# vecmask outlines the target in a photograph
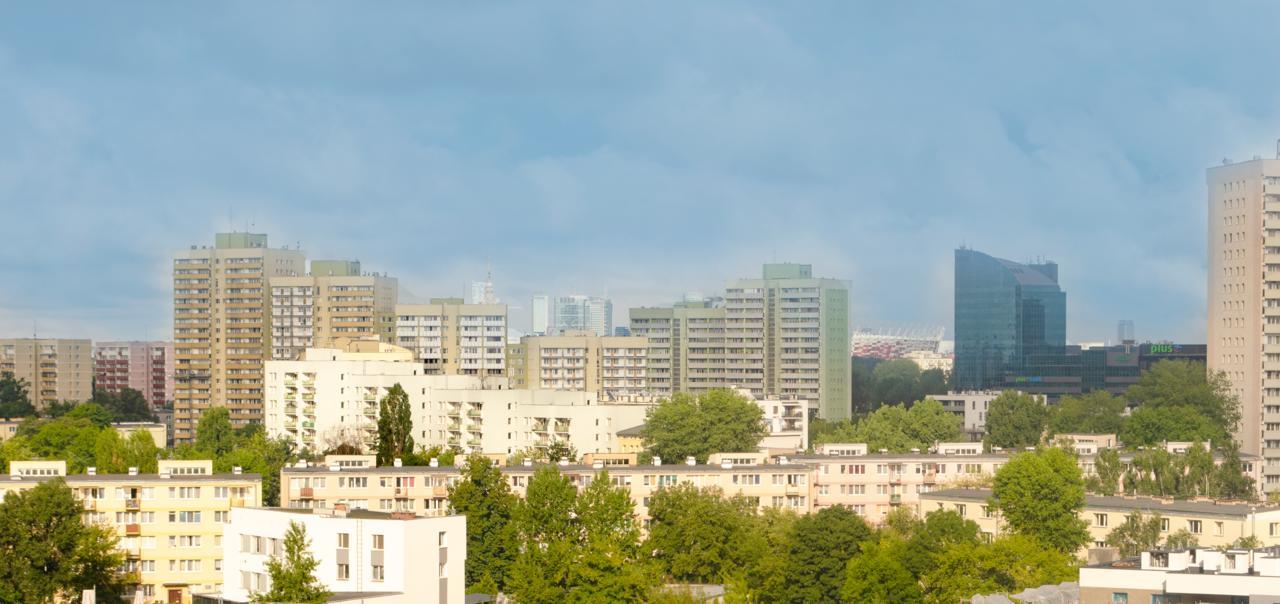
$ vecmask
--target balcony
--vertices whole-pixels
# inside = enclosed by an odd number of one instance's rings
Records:
[[[448,497],[448,488],[445,486],[436,486],[432,487],[432,497]]]
[[[140,499],[127,499],[125,502],[125,506],[126,510],[140,510]]]
[[[314,491],[312,487],[301,487],[299,493],[299,499],[312,499],[314,495]]]
[[[139,536],[141,533],[141,528],[140,524],[125,524],[125,532],[126,536]]]
[[[409,489],[406,487],[395,487],[394,497],[398,498],[405,499],[409,498]]]
[[[890,505],[901,505],[902,501],[902,494],[890,494]]]
[[[97,507],[95,499],[83,499],[83,509],[87,511],[95,511]]]

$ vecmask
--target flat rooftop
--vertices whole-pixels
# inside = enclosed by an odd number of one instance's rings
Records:
[[[1280,506],[1266,506],[1240,502],[1221,502],[1197,500],[1175,500],[1146,497],[1137,497],[1086,495],[1086,507],[1097,509],[1169,511],[1191,514],[1238,517],[1242,517],[1254,512],[1263,512],[1280,510]],[[985,502],[991,497],[992,491],[988,489],[943,489],[920,494],[921,500],[955,499],[979,502]]]

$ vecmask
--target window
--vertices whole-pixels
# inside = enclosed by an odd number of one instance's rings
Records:
[[[215,522],[224,523],[229,523],[229,511],[215,511],[214,516]]]
[[[1214,526],[1214,536],[1222,536],[1224,533],[1224,523],[1221,521],[1215,521]]]
[[[373,545],[371,546],[375,550],[384,550],[384,535],[380,534],[374,534],[372,540]]]
[[[962,517],[966,516],[967,504],[955,504],[955,511]]]
[[[201,511],[169,511],[169,523],[201,523]]]
[[[1128,604],[1129,601],[1127,592],[1113,592],[1111,599],[1111,604]]]
[[[380,582],[384,580],[384,565],[372,565],[372,581]]]
[[[337,566],[337,579],[345,581],[350,579],[350,569],[349,564],[339,563]]]
[[[1202,534],[1202,521],[1198,520],[1188,520],[1188,530],[1193,534]]]
[[[338,533],[338,548],[349,548],[350,537],[349,533]]]
[[[1168,532],[1170,527],[1170,522],[1168,518],[1161,518],[1161,532]],[[1277,523],[1272,524],[1273,529],[1275,528]],[[1273,531],[1273,535],[1275,534]]]
[[[1108,527],[1108,515],[1104,513],[1094,513],[1094,522],[1095,526],[1100,527]]]
[[[1280,534],[1280,523],[1273,522],[1269,524],[1269,535],[1274,537]]]

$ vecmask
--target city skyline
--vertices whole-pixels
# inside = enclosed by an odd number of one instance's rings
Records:
[[[199,8],[77,7],[95,27],[82,31],[56,7],[18,6],[0,25],[1,158],[0,204],[19,218],[0,222],[0,235],[12,243],[0,256],[0,333],[99,339],[153,339],[170,332],[168,262],[173,252],[232,228],[269,233],[276,246],[300,242],[308,257],[360,259],[370,271],[390,273],[418,297],[463,296],[491,263],[499,298],[524,307],[535,291],[609,292],[617,324],[628,307],[668,304],[688,291],[712,292],[770,260],[811,263],[824,274],[850,281],[853,325],[920,323],[952,326],[950,251],[961,244],[1018,262],[1040,256],[1057,261],[1071,299],[1068,340],[1109,340],[1119,319],[1135,319],[1140,339],[1204,342],[1206,297],[1204,171],[1222,160],[1270,156],[1280,121],[1276,85],[1255,77],[1280,51],[1251,41],[1266,39],[1267,4],[1250,23],[1234,23],[1206,6],[1159,12],[1099,3],[1094,7],[945,7],[918,14],[909,7],[831,6],[825,17],[760,5],[673,6],[679,20],[641,9],[526,7],[498,14],[470,5],[394,14],[313,5],[301,21],[281,11],[209,15]],[[988,36],[991,22],[1005,23],[1004,36]]]

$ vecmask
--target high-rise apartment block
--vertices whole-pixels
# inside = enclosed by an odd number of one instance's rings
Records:
[[[757,397],[775,396],[817,401],[820,417],[831,419],[847,418],[850,414],[849,301],[848,287],[840,280],[813,278],[811,264],[764,264],[761,278],[728,281],[724,301],[720,306],[708,301],[686,301],[669,308],[639,308],[630,310],[632,335],[648,337],[650,343],[648,356],[650,388],[660,395],[680,391],[697,392],[715,388],[742,387]]]
[[[174,400],[174,346],[172,342],[160,341],[128,341],[124,342],[98,342],[93,345],[93,357],[95,369],[95,387],[116,394],[125,387],[141,392],[152,406],[160,407]]]
[[[1035,359],[1047,355],[1061,355],[1066,343],[1066,295],[1058,286],[1058,266],[1052,262],[1023,264],[997,258],[970,249],[956,249],[955,256],[954,311],[955,315],[955,355],[953,379],[957,390],[979,390],[1004,387],[1006,373],[1020,374],[1024,366],[1043,362]]]
[[[91,340],[75,339],[0,339],[0,373],[10,373],[27,384],[29,400],[38,408],[60,401],[80,402],[91,398],[94,367]]]
[[[505,304],[466,304],[459,298],[431,299],[429,304],[400,304],[395,306],[396,322],[396,343],[411,350],[425,366],[427,375],[472,375],[485,377],[506,375],[507,308]]]
[[[508,346],[508,368],[511,386],[520,389],[577,390],[596,392],[601,400],[631,400],[648,395],[646,376],[647,338],[635,336],[626,337],[602,336],[583,331],[571,332],[556,336],[530,336]]]
[[[310,273],[306,275],[270,278],[271,308],[272,358],[279,360],[295,359],[308,347],[331,347],[337,338],[356,339],[376,338],[386,342],[394,341],[395,323],[395,307],[398,291],[398,280],[382,275],[362,272],[359,261],[312,260]]]
[[[1260,159],[1209,168],[1207,175],[1208,195],[1208,369],[1224,372],[1241,404],[1242,420],[1237,436],[1244,452],[1262,455],[1263,488],[1268,491],[1280,490],[1280,160]]]
[[[305,255],[302,251],[269,248],[266,234],[238,233],[217,233],[214,247],[195,247],[175,254],[173,267],[175,376],[174,439],[179,444],[194,439],[194,428],[204,410],[212,406],[229,408],[232,424],[239,426],[261,421],[263,393],[263,364],[272,354],[269,279],[304,274]]]
[[[573,331],[588,331],[601,336],[607,336],[613,334],[612,302],[606,298],[581,295],[552,297],[550,309],[550,333],[557,334]]]

